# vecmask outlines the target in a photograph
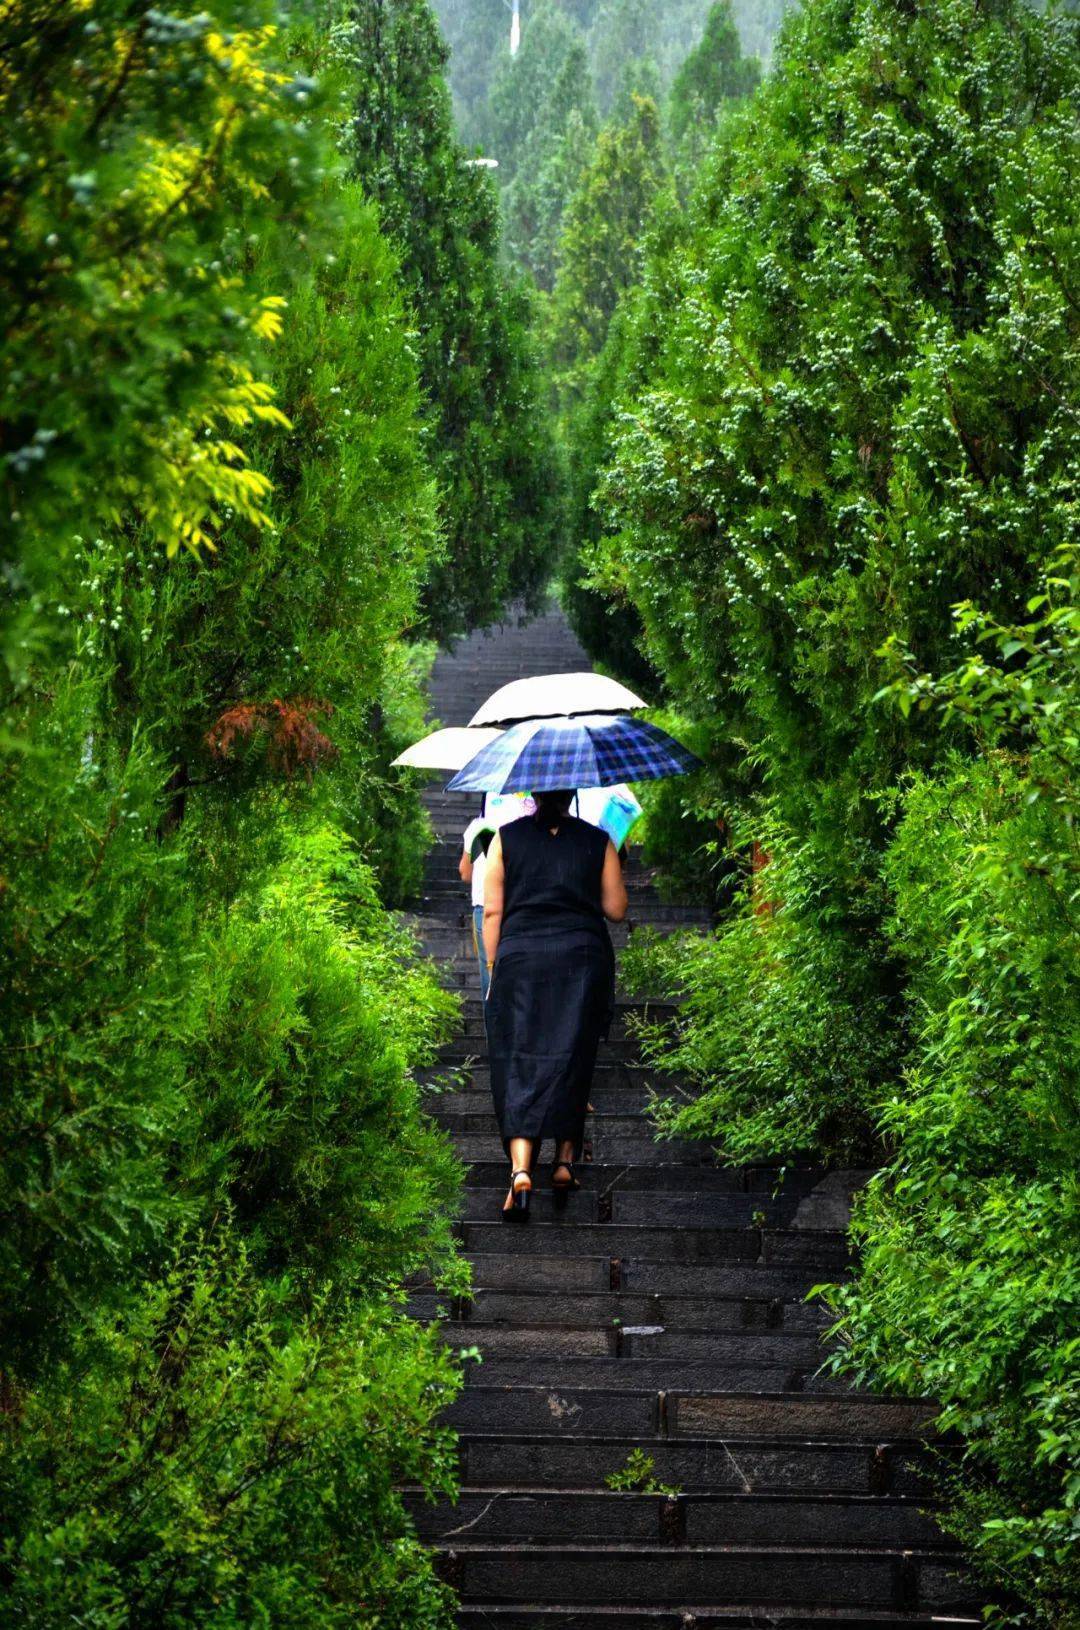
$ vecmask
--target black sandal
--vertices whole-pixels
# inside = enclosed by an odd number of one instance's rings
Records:
[[[512,1205],[508,1208],[504,1207],[501,1213],[503,1222],[520,1224],[529,1221],[529,1208],[531,1193],[531,1172],[527,1169],[512,1170],[511,1179]],[[515,1188],[517,1176],[527,1176],[530,1180],[530,1187]]]
[[[552,1171],[552,1188],[555,1195],[564,1198],[571,1192],[580,1189],[581,1185],[576,1176],[574,1162],[569,1160],[557,1160],[553,1166]],[[570,1181],[565,1183],[555,1182],[555,1174],[563,1169],[569,1173]]]

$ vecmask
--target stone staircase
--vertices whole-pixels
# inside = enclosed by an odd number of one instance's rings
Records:
[[[508,1178],[490,1104],[482,1014],[465,891],[456,876],[460,836],[477,800],[433,790],[426,797],[438,837],[413,919],[448,980],[464,992],[464,1028],[442,1061],[454,1084],[431,1101],[469,1170],[460,1237],[473,1267],[473,1297],[454,1305],[420,1287],[412,1303],[417,1316],[442,1320],[447,1341],[481,1351],[450,1417],[460,1433],[461,1498],[454,1506],[408,1497],[420,1534],[440,1550],[443,1575],[459,1590],[464,1630],[610,1630],[614,1626],[664,1627],[970,1625],[980,1622],[978,1599],[933,1521],[919,1442],[927,1405],[867,1395],[821,1375],[823,1313],[805,1297],[813,1283],[843,1275],[849,1255],[844,1223],[857,1173],[720,1167],[701,1144],[656,1143],[646,1113],[652,1077],[641,1065],[633,1024],[648,1004],[620,995],[617,1020],[597,1070],[582,1191],[557,1211],[547,1190],[550,1150],[538,1175],[531,1224],[511,1229],[498,1220]],[[513,677],[589,666],[559,613],[473,638],[436,664],[432,698],[442,723],[465,723],[485,696]],[[645,875],[631,872],[629,931],[641,923],[674,929],[702,923],[702,913],[663,906]],[[637,1451],[653,1462],[645,1486],[615,1493],[607,1485]]]

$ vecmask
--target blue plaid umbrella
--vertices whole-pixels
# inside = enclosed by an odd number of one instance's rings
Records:
[[[481,792],[535,791],[613,786],[687,773],[701,766],[701,761],[666,732],[645,721],[624,716],[593,716],[584,718],[533,720],[513,726],[473,757],[448,785],[447,790]]]

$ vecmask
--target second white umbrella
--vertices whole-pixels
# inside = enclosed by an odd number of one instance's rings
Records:
[[[396,766],[438,770],[460,770],[484,747],[497,738],[501,731],[494,729],[453,727],[437,730],[400,754],[393,762]]]
[[[533,676],[513,681],[499,689],[483,704],[470,721],[470,728],[481,726],[507,726],[532,719],[567,717],[588,714],[627,714],[645,707],[644,701],[615,680],[592,672]]]

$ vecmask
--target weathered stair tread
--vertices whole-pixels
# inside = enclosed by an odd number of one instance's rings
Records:
[[[587,1432],[592,1437],[638,1435],[641,1440],[716,1437],[726,1441],[736,1438],[796,1438],[811,1441],[921,1441],[933,1417],[932,1405],[871,1396],[763,1392],[743,1393],[712,1392],[689,1394],[669,1391],[510,1385],[496,1388],[482,1384],[465,1389],[447,1413],[450,1423],[464,1427],[553,1433],[562,1436]]]
[[[473,1607],[463,1602],[458,1620],[462,1630],[482,1630],[490,1625],[502,1630],[540,1630],[549,1626],[556,1630],[610,1630],[613,1625],[638,1627],[642,1630],[772,1630],[779,1625],[785,1630],[818,1630],[822,1625],[839,1624],[850,1630],[944,1630],[983,1625],[980,1614],[954,1612],[946,1615],[899,1611],[753,1604],[737,1606],[655,1606],[583,1607],[570,1605],[531,1606],[524,1604],[487,1603]]]
[[[774,1229],[794,1217],[799,1203],[795,1197],[775,1201],[757,1194],[699,1193],[692,1187],[680,1192],[614,1189],[607,1198],[606,1210],[610,1212],[609,1221],[667,1226],[704,1221],[713,1226],[748,1227],[763,1223]],[[574,1195],[572,1203],[559,1205],[549,1190],[537,1184],[531,1205],[535,1219],[571,1227],[601,1220],[601,1197],[594,1189],[584,1189]],[[497,1220],[508,1189],[505,1177],[499,1189],[468,1188],[463,1197],[463,1217],[471,1222]]]
[[[539,1259],[509,1252],[475,1253],[471,1258],[474,1289],[516,1288],[526,1290],[609,1290],[617,1286],[628,1291],[677,1295],[693,1292],[699,1295],[804,1300],[816,1281],[813,1268],[753,1262],[724,1265],[676,1265],[647,1258],[619,1258],[606,1253],[593,1256],[556,1255]]]
[[[440,1325],[440,1334],[450,1347],[478,1348],[486,1358],[516,1358],[539,1352],[549,1359],[557,1356],[583,1358],[666,1358],[672,1361],[711,1361],[717,1356],[718,1330],[670,1329],[657,1325],[619,1327],[594,1325],[581,1327],[552,1326],[536,1328],[511,1324],[478,1324],[447,1320]],[[760,1324],[759,1333],[770,1327]]]
[[[513,1324],[537,1330],[555,1327],[594,1328],[620,1324],[628,1335],[647,1326],[651,1330],[763,1330],[772,1328],[816,1332],[827,1328],[828,1315],[821,1305],[792,1299],[780,1300],[766,1296],[686,1296],[607,1291],[548,1292],[523,1290],[477,1289],[468,1303],[462,1305],[460,1323]],[[434,1318],[446,1304],[445,1297],[412,1298],[411,1305],[417,1317]]]
[[[708,1439],[653,1439],[647,1445],[656,1480],[688,1491],[726,1491],[928,1496],[929,1488],[923,1457],[912,1444],[823,1442],[799,1440]],[[501,1432],[482,1433],[470,1430],[459,1434],[463,1487],[475,1489],[501,1487],[510,1483],[539,1489],[604,1487],[610,1474],[624,1470],[631,1452],[643,1446],[637,1436],[623,1438]]]
[[[782,1350],[770,1354],[736,1353],[706,1360],[680,1360],[670,1355],[654,1357],[546,1355],[539,1353],[520,1358],[487,1356],[466,1369],[466,1387],[525,1386],[589,1389],[748,1393],[759,1392],[771,1395],[784,1392],[853,1396],[872,1396],[865,1393],[854,1393],[844,1380],[820,1374],[813,1359],[808,1365],[797,1352],[786,1359]]]
[[[458,1501],[426,1502],[419,1490],[407,1491],[406,1503],[421,1536],[450,1546],[456,1538],[543,1541],[589,1541],[656,1542],[664,1545],[729,1543],[754,1544],[818,1544],[832,1542],[842,1521],[846,1541],[854,1544],[936,1550],[951,1554],[924,1502],[910,1497],[816,1494],[717,1492],[666,1495],[629,1492],[508,1487],[463,1493]]]
[[[790,1265],[810,1262],[842,1271],[849,1263],[850,1247],[846,1234],[830,1231],[793,1231],[746,1228],[741,1229],[631,1224],[581,1224],[575,1228],[555,1230],[554,1225],[539,1223],[514,1231],[499,1222],[466,1222],[460,1226],[466,1252],[493,1253],[501,1240],[502,1247],[523,1255],[601,1255],[673,1261],[745,1261]]]
[[[609,1543],[602,1545],[487,1544],[465,1540],[456,1541],[446,1556],[453,1580],[467,1600],[524,1600],[556,1578],[561,1601],[573,1603],[664,1605],[672,1599],[721,1597],[733,1604],[759,1602],[763,1577],[768,1581],[767,1601],[802,1607],[818,1602],[832,1606],[927,1609],[963,1606],[974,1600],[972,1589],[939,1552],[844,1546],[700,1546],[668,1547]]]
[[[820,1169],[793,1168],[784,1173],[781,1187],[778,1168],[764,1166],[736,1168],[720,1166],[711,1159],[689,1165],[677,1159],[671,1145],[658,1145],[669,1158],[647,1165],[590,1161],[578,1167],[583,1192],[605,1193],[617,1191],[666,1192],[690,1189],[697,1193],[797,1196],[805,1198],[827,1186]],[[505,1159],[472,1163],[467,1174],[467,1182],[474,1186],[498,1189],[507,1180]],[[539,1167],[534,1179],[540,1189],[550,1180],[550,1158]],[[841,1174],[854,1190],[868,1173]],[[490,1095],[484,1095],[490,1107]]]

